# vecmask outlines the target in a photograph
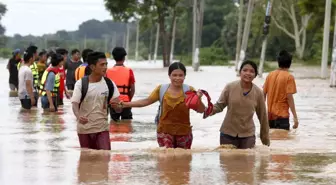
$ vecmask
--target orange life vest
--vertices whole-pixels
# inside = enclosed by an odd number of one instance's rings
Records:
[[[85,70],[87,66],[88,65],[83,65],[82,63],[82,65],[76,68],[75,73],[75,80],[77,81],[85,76]]]
[[[108,69],[106,73],[106,77],[107,77],[113,81],[116,85],[120,93],[120,100],[121,100],[125,102],[129,102],[130,100],[129,94],[130,88],[130,69],[124,66],[115,66],[113,67]]]

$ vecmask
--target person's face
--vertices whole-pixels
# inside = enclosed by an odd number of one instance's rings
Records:
[[[246,64],[246,66],[245,64],[240,72],[240,77],[242,81],[247,82],[252,82],[255,77],[256,77],[256,73],[254,69],[250,64]]]
[[[92,73],[97,75],[104,76],[105,76],[107,69],[107,60],[103,58],[102,59],[98,59],[97,63],[95,64],[97,65],[91,65],[90,67],[92,71]]]
[[[58,66],[58,68],[59,68],[63,67],[64,61],[61,61]]]
[[[171,84],[175,86],[182,86],[183,82],[184,82],[185,76],[184,72],[180,69],[177,69],[173,70],[171,74],[170,73],[169,77],[171,81]]]
[[[37,60],[38,58],[39,57],[37,52],[35,52],[33,56],[35,62],[36,58]]]
[[[62,55],[63,57],[63,61],[67,61],[67,54]]]
[[[45,54],[41,56],[40,59],[40,60],[44,62],[47,61],[47,54]]]
[[[76,53],[72,55],[72,59],[75,61],[78,61],[80,58],[81,57],[79,52]]]
[[[16,53],[15,59],[17,60],[21,58],[21,54],[19,52],[17,55]]]

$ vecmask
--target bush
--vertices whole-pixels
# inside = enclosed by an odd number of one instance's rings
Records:
[[[227,65],[229,64],[227,55],[225,54],[222,48],[208,47],[204,48],[201,48],[200,51],[199,58],[201,66],[202,65]],[[185,55],[178,57],[175,58],[178,60],[179,60],[186,65],[191,65],[192,63],[192,56],[190,53],[189,55]]]
[[[8,48],[0,48],[0,57],[5,58],[11,58],[12,56],[12,50]]]

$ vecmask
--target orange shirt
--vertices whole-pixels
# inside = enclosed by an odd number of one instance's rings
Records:
[[[296,85],[294,77],[288,71],[279,69],[272,72],[267,76],[263,89],[264,92],[267,96],[267,100],[268,116],[269,120],[275,120],[279,118],[289,118],[289,106],[287,98],[288,93],[289,94],[294,94],[297,92],[296,87]]]

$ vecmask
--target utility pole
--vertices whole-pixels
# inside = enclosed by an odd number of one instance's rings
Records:
[[[252,21],[252,17],[254,5],[254,0],[249,0],[248,9],[247,11],[245,24],[244,29],[242,41],[240,55],[240,59],[237,70],[238,68],[239,70],[240,66],[245,58],[246,57],[246,53],[248,41],[249,37],[251,21]]]
[[[197,14],[196,16],[197,10],[197,0],[193,0],[193,26],[192,43],[192,64],[195,72],[197,69],[196,70],[196,65],[198,62],[198,58],[196,58],[196,44],[197,28]]]
[[[127,21],[126,26],[126,44],[125,42],[126,46],[126,51],[128,55],[129,53],[129,24]],[[126,58],[128,58],[127,55]]]
[[[116,47],[117,40],[116,36],[116,32],[114,31],[113,30],[112,39],[112,50],[115,46]]]
[[[265,20],[263,28],[264,39],[263,39],[261,55],[260,59],[259,68],[259,77],[262,77],[263,72],[263,68],[265,60],[266,51],[267,45],[267,39],[269,31],[270,24],[271,20],[271,13],[273,0],[268,0],[268,3],[266,9],[266,13]]]
[[[330,87],[334,87],[336,84],[336,73],[335,75],[336,71],[336,28],[335,30],[336,26],[336,11],[335,14],[335,19],[334,34],[333,43],[332,60],[331,66],[330,83]]]
[[[332,1],[330,0],[326,0],[325,11],[324,27],[323,42],[322,56],[321,69],[321,78],[327,78],[328,68],[328,53],[329,41],[330,23],[331,11]]]
[[[135,61],[138,61],[138,49],[139,35],[139,19],[136,23],[136,42],[135,57]]]
[[[156,35],[155,47],[154,52],[154,62],[156,62],[157,56],[158,47],[159,39],[159,34],[160,28],[158,23],[157,26],[156,32],[157,30]]]
[[[174,62],[173,61],[174,50],[175,40],[176,28],[176,24],[177,18],[175,15],[173,25],[172,39],[171,43],[170,58],[170,63]]]
[[[242,27],[243,21],[244,5],[244,0],[240,0],[239,9],[239,17],[238,24],[237,37],[236,50],[235,67],[235,71],[238,71],[238,66],[239,62],[240,54],[242,40],[241,36],[242,38]]]
[[[148,60],[151,61],[152,59],[152,52],[153,38],[153,27],[151,27],[150,34],[149,50],[148,56]]]

